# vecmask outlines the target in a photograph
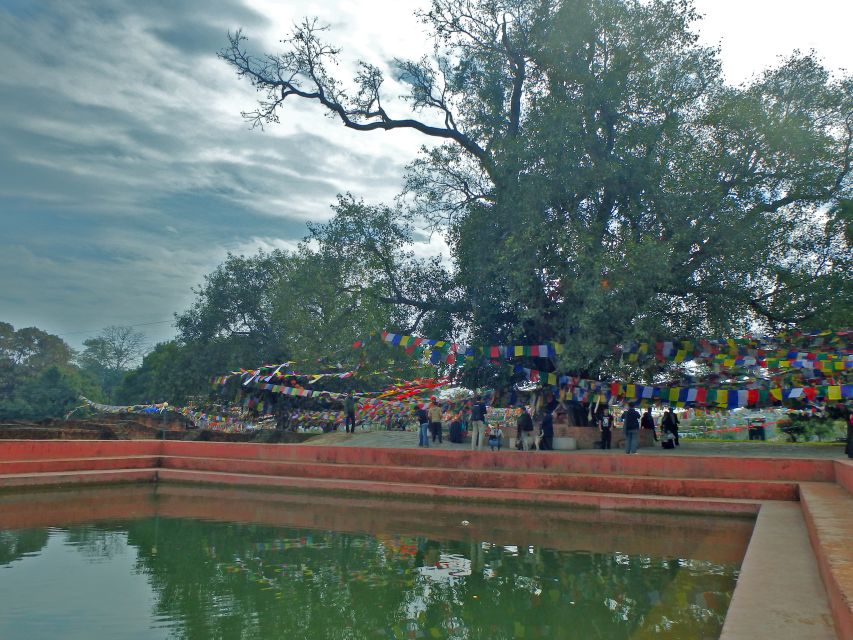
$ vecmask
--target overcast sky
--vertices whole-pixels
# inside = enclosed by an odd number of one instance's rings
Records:
[[[315,14],[332,26],[332,39],[343,46],[345,57],[383,63],[394,57],[416,57],[430,47],[411,11],[427,3],[413,0],[328,0],[322,3],[293,0],[0,0],[0,319],[18,327],[36,326],[61,335],[75,347],[106,324],[137,325],[154,342],[172,337],[171,314],[187,307],[192,289],[228,252],[251,253],[262,247],[290,247],[305,234],[305,221],[324,219],[336,194],[347,190],[370,201],[388,201],[398,192],[404,164],[414,157],[421,139],[407,132],[359,134],[340,127],[311,105],[291,104],[279,125],[251,131],[238,113],[253,106],[256,94],[214,55],[226,42],[226,30],[242,26],[255,47],[273,51],[298,17]],[[707,16],[700,29],[704,42],[720,45],[728,81],[740,83],[795,49],[816,49],[832,70],[853,64],[853,4],[847,0],[697,0],[697,7]]]

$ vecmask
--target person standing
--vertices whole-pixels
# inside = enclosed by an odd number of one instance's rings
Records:
[[[647,408],[641,419],[641,429],[651,430],[655,442],[659,441],[656,433],[655,424],[653,416],[651,412],[651,408]]]
[[[345,421],[345,428],[347,433],[354,433],[356,421],[355,416],[355,401],[351,391],[347,393],[344,402],[344,407],[346,416]]]
[[[528,451],[532,449],[532,443],[533,421],[526,406],[522,408],[522,413],[517,420],[518,435],[517,436],[523,450]]]
[[[500,451],[502,444],[502,431],[500,427],[496,425],[491,425],[488,430],[489,430],[488,441],[489,447],[491,451]]]
[[[846,453],[849,458],[853,459],[853,408],[848,407],[847,424],[847,441],[845,449]]]
[[[471,408],[471,449],[483,449],[486,443],[485,422],[486,407],[481,398],[480,395],[476,395]]]
[[[419,434],[418,447],[429,447],[429,438],[428,434],[429,424],[429,418],[427,410],[422,407],[418,407],[416,411],[419,427]]]
[[[679,420],[673,411],[671,407],[669,407],[663,417],[661,425],[663,433],[672,433],[675,445],[676,446],[680,446],[679,442],[678,431]]]
[[[437,439],[438,443],[443,443],[442,434],[442,411],[437,402],[437,398],[433,397],[428,412],[429,423],[432,436],[432,442],[435,443]]]
[[[541,422],[540,433],[541,436],[539,446],[539,451],[549,451],[553,450],[553,421],[552,412],[546,408]]]
[[[602,450],[607,449],[611,449],[612,436],[612,432],[614,417],[608,408],[605,408],[598,422],[601,438],[601,446]]]
[[[633,403],[629,403],[628,408],[621,417],[625,434],[625,448],[627,454],[636,454],[638,446],[640,423],[640,414],[635,408]]]

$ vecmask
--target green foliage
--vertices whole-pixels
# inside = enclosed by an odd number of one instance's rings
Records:
[[[334,75],[339,51],[322,41],[323,31],[310,21],[301,24],[282,55],[254,59],[237,33],[221,56],[268,97],[250,117],[255,123],[276,122],[287,100],[313,100],[352,130],[412,128],[440,144],[427,147],[408,169],[404,209],[368,207],[346,197],[319,241],[373,278],[361,293],[401,308],[406,318],[394,327],[426,329],[430,321],[472,341],[565,342],[561,369],[598,374],[615,343],[657,335],[691,338],[742,333],[747,327],[840,329],[853,312],[849,213],[853,127],[853,79],[831,77],[814,54],[795,54],[740,88],[724,84],[716,51],[697,44],[698,17],[690,1],[522,0],[512,2],[435,0],[422,18],[438,39],[435,58],[394,62],[398,79],[408,86],[412,112],[395,117],[382,99],[383,73],[373,66],[362,67],[352,92]],[[413,222],[425,221],[449,241],[453,268],[412,259]]]
[[[391,217],[386,210],[374,210],[352,200],[341,199],[335,219],[328,225],[312,227],[312,241],[301,246],[299,252],[274,251],[249,257],[231,255],[205,280],[189,310],[177,316],[178,340],[157,345],[137,370],[127,373],[115,395],[121,404],[163,402],[182,405],[190,398],[211,395],[210,377],[238,369],[272,363],[293,362],[293,369],[306,374],[362,367],[362,374],[391,370],[389,374],[359,377],[359,383],[372,389],[387,383],[394,377],[415,376],[419,365],[400,349],[392,349],[376,340],[368,340],[362,349],[352,349],[353,342],[401,321],[399,306],[382,299],[383,283],[376,282],[385,254],[365,260],[338,250],[337,238],[357,234],[364,219],[372,223],[371,231],[386,233],[377,244],[385,252],[403,244],[394,240],[395,234],[405,234],[405,230],[390,223]],[[352,388],[353,380],[325,380],[324,389],[337,390]],[[238,389],[227,389],[228,394],[237,394]],[[391,277],[404,273],[403,269],[394,272]]]
[[[145,350],[145,335],[128,327],[109,326],[105,328],[95,337],[84,340],[84,350],[77,359],[80,366],[99,382],[106,398],[113,400],[115,390],[128,370],[139,361]]]
[[[71,362],[75,352],[58,337],[33,327],[16,330],[9,323],[0,323],[0,419],[17,419],[36,420],[61,417],[80,404],[79,395],[85,395],[95,400],[102,399],[101,390],[96,380],[87,372],[80,370]]]
[[[786,419],[779,422],[778,427],[781,432],[785,433],[790,442],[807,441],[815,437],[820,441],[832,440],[841,435],[845,424],[828,416],[792,413]]]

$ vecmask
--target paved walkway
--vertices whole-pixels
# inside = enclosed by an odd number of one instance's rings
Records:
[[[794,444],[751,442],[693,442],[682,439],[681,446],[673,450],[664,450],[659,447],[639,449],[639,454],[648,455],[680,456],[685,455],[802,458],[835,459],[846,458],[843,444]],[[338,432],[321,435],[306,441],[306,445],[359,446],[364,447],[397,448],[416,448],[418,436],[417,432],[385,431],[349,433]],[[447,450],[470,450],[470,441],[460,444],[450,443],[445,436],[444,443],[431,446]],[[596,450],[567,451],[564,453],[578,455],[614,455],[621,452],[615,450],[607,451]],[[507,453],[518,454],[515,450],[504,448]]]

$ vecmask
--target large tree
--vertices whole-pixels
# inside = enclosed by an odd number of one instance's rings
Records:
[[[616,342],[652,335],[692,336],[845,321],[851,315],[851,239],[838,219],[851,195],[851,142],[853,138],[853,78],[831,76],[815,55],[796,53],[741,87],[724,83],[716,50],[698,44],[698,17],[690,0],[435,0],[420,16],[435,40],[435,56],[383,65],[362,62],[350,83],[335,77],[340,50],[325,41],[325,29],[310,19],[298,25],[281,53],[258,57],[251,54],[240,31],[220,55],[264,95],[257,109],[244,115],[257,125],[277,121],[289,100],[311,101],[349,128],[361,131],[408,129],[424,134],[425,147],[409,168],[405,186],[409,220],[425,220],[447,236],[453,261],[448,273],[416,261],[404,251],[397,251],[398,264],[388,264],[376,251],[377,234],[325,235],[329,250],[362,256],[380,284],[375,297],[405,308],[408,318],[428,320],[432,314],[449,314],[454,328],[484,342],[554,340],[568,344],[562,366],[587,370],[598,368]],[[403,106],[386,87],[388,71],[408,89]],[[417,294],[407,291],[403,280],[420,285]],[[438,286],[422,284],[428,275]]]
[[[34,327],[16,329],[10,324],[0,321],[0,419],[24,419],[33,420],[62,417],[79,404],[79,395],[85,395],[95,400],[103,399],[97,382],[85,372],[77,368],[72,362],[75,352],[61,338]]]
[[[363,349],[353,349],[352,343],[386,326],[400,326],[408,320],[395,297],[383,297],[386,282],[377,280],[377,267],[387,259],[397,264],[408,258],[420,269],[426,266],[411,256],[390,250],[392,237],[397,248],[406,242],[406,229],[392,222],[389,210],[376,211],[350,198],[341,198],[333,222],[313,228],[313,242],[306,242],[298,252],[281,251],[261,252],[253,256],[229,255],[195,291],[196,297],[190,308],[176,316],[177,340],[157,345],[138,369],[127,374],[117,392],[118,402],[135,403],[168,401],[182,405],[190,397],[206,396],[211,392],[210,377],[243,368],[293,362],[286,370],[307,374],[359,369],[358,379],[326,380],[317,387],[337,391],[347,389],[372,390],[388,383],[394,377],[418,376],[419,366],[401,350],[388,350],[376,341],[366,340]],[[357,236],[362,225],[367,233],[382,233],[377,242],[378,255],[337,249],[340,238]],[[409,288],[400,290],[400,295],[409,295]],[[355,210],[366,215],[351,215]]]
[[[147,339],[144,333],[135,330],[131,327],[107,326],[96,336],[83,341],[84,349],[78,359],[80,366],[95,377],[99,382],[107,397],[112,400],[116,388],[121,381],[125,373],[138,364],[147,350]]]

